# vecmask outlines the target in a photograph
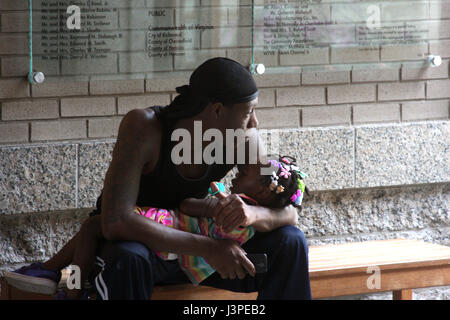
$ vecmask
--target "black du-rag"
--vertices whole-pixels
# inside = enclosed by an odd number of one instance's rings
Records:
[[[192,74],[189,81],[189,85],[186,85],[176,88],[178,95],[171,104],[164,108],[165,115],[170,118],[185,118],[193,116],[201,112],[205,108],[208,103],[213,103],[220,102],[226,105],[249,102],[258,97],[258,89],[252,75],[247,69],[237,62],[228,58],[218,57],[208,60],[199,66]]]

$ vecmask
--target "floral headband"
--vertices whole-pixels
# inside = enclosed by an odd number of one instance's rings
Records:
[[[303,195],[305,191],[305,184],[302,180],[308,176],[299,170],[299,168],[289,161],[286,157],[282,157],[281,162],[274,160],[268,160],[271,166],[281,170],[277,176],[277,170],[272,172],[271,178],[271,182],[269,186],[270,190],[276,192],[277,195],[285,191],[284,186],[277,184],[280,178],[288,179],[291,175],[291,171],[295,171],[301,178],[297,178],[297,184],[298,188],[296,192],[290,197],[291,202],[299,206],[301,205],[303,199]],[[291,161],[294,162],[295,160]]]

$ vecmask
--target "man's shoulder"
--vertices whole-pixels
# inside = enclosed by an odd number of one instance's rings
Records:
[[[131,135],[142,138],[151,138],[152,140],[156,138],[160,138],[162,131],[162,126],[160,120],[157,118],[156,113],[152,108],[148,108],[144,109],[134,109],[128,112],[124,117],[121,122],[119,132],[121,129],[125,135]]]
[[[153,127],[161,125],[160,124],[160,122],[156,115],[156,113],[150,106],[149,108],[141,109],[133,109],[131,110],[125,115],[124,120],[132,123],[141,124],[147,124]]]

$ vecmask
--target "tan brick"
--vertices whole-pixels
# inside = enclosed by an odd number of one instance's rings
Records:
[[[331,84],[350,83],[350,70],[335,71],[327,70],[321,71],[302,71],[302,85],[310,85],[327,84]]]
[[[29,50],[29,46],[28,39],[26,34],[0,34],[0,54],[28,54]]]
[[[216,57],[222,57],[226,56],[226,49],[211,49],[207,50],[196,51],[191,53],[187,53],[186,56],[180,56],[182,57],[175,56],[175,61],[174,65],[176,70],[193,70],[207,60]]]
[[[336,21],[337,23],[356,22],[361,22],[366,21],[367,17],[367,13],[369,4],[361,4],[357,3],[345,4],[334,4],[333,2],[332,11],[332,21]]]
[[[296,87],[298,88],[293,88],[277,89],[277,106],[310,105],[318,105],[325,104],[325,89],[320,87]]]
[[[24,78],[22,79],[16,79],[0,80],[0,99],[5,98],[14,98],[29,97],[29,85],[28,81]]]
[[[422,101],[406,102],[402,104],[402,121],[426,120],[441,119],[448,119],[449,115],[450,100],[435,100],[433,101]]]
[[[251,7],[243,7],[242,0],[240,4],[241,6],[240,8],[238,3],[236,7],[234,7],[228,8],[228,24],[234,26],[251,26],[252,16],[252,11]],[[222,3],[225,4],[230,5],[227,3],[232,1],[227,1]],[[255,12],[258,9],[256,8],[255,8]],[[255,16],[258,16],[256,12]]]
[[[116,102],[114,97],[107,97],[103,98],[95,97],[90,97],[88,98],[69,98],[61,100],[61,116],[64,117],[96,116],[114,115],[116,111]]]
[[[57,140],[75,139],[86,138],[87,132],[86,124],[86,120],[58,120],[56,121],[32,122],[31,127],[31,140],[34,141]]]
[[[124,73],[140,73],[144,72],[165,71],[173,71],[172,61],[166,57],[152,57],[150,58],[146,52],[125,52],[119,54],[119,72]],[[113,61],[111,59],[111,66],[113,65]]]
[[[349,125],[351,122],[351,114],[349,105],[336,105],[338,106],[308,107],[302,108],[302,126],[306,127],[309,126],[342,125]]]
[[[438,41],[434,41],[430,42],[430,50],[429,48],[430,54],[436,55],[439,55],[444,58],[450,58],[450,40],[442,40]]]
[[[28,123],[0,123],[0,143],[9,143],[24,142],[28,142],[29,133],[28,132],[29,128]]]
[[[316,23],[313,27],[308,29],[307,34],[307,38],[314,41],[314,43],[326,44],[333,43],[355,43],[355,29],[354,25],[350,24],[327,24],[327,25]],[[328,14],[323,12],[317,12],[316,17],[323,16],[317,20],[320,21],[331,21],[327,18]],[[320,7],[314,6],[318,9]],[[327,11],[326,7],[324,11]]]
[[[381,101],[398,100],[421,99],[425,98],[425,84],[422,82],[406,82],[402,83],[386,83],[378,85],[378,99]]]
[[[25,56],[21,57],[2,57],[1,60],[1,75],[4,76],[24,76],[28,74],[29,72],[29,58],[28,56]]]
[[[420,40],[424,40],[425,41],[429,39],[435,40],[438,39],[450,39],[450,20],[431,20],[429,21],[412,21],[408,22],[408,25],[417,30],[426,30],[429,32],[424,33]]]
[[[446,19],[450,18],[450,3],[448,2],[441,1],[437,2],[431,2],[430,5],[430,18],[439,20],[440,19]]]
[[[256,110],[256,115],[259,122],[259,128],[297,128],[299,125],[299,110],[295,108],[277,108],[273,109],[260,109]]]
[[[245,66],[250,65],[252,53],[252,50],[249,48],[240,48],[238,49],[227,49],[227,57],[240,63]],[[258,64],[262,63],[265,67],[269,67],[278,66],[278,53],[276,52],[272,55],[264,55],[264,51],[255,48],[254,55],[254,62]]]
[[[34,67],[35,70],[43,71],[44,72],[46,77],[50,79],[50,76],[59,76],[61,75],[60,70],[60,64],[58,60],[56,59],[43,59],[43,57],[37,56],[36,55],[33,59]]]
[[[219,27],[227,25],[228,21],[228,15],[227,8],[218,8],[202,8],[176,9],[175,13],[177,24],[184,24],[188,25],[193,23],[195,21],[196,24],[214,26]]]
[[[381,46],[381,61],[392,61],[415,60],[419,60],[424,59],[424,57],[428,55],[428,44],[425,43],[421,44],[405,45],[401,44],[399,45]]]
[[[285,66],[293,66],[323,64],[329,64],[329,50],[328,46],[323,48],[314,48],[306,50],[292,50],[292,51],[288,49],[284,50],[280,50],[280,65]]]
[[[119,25],[121,29],[142,29],[142,26],[147,25],[145,26],[151,27],[155,26],[168,27],[174,24],[173,18],[174,14],[173,13],[174,9],[165,9],[165,15],[161,16],[156,16],[149,18],[148,10],[137,9],[133,8],[134,9],[129,9],[119,10]]]
[[[210,29],[202,32],[201,42],[202,48],[209,49],[213,48],[236,47],[243,47],[248,45],[251,41],[251,28],[245,27],[236,27],[234,28]]]
[[[450,98],[450,80],[432,80],[427,82],[427,98],[429,99],[444,98]]]
[[[353,123],[360,123],[383,122],[393,121],[396,122],[400,121],[400,104],[360,104],[358,105],[353,105]]]
[[[368,102],[375,101],[376,97],[375,91],[376,92],[374,84],[359,84],[357,85],[345,85],[329,86],[327,90],[328,99],[328,103],[331,104],[353,103],[356,102]]]
[[[118,133],[119,128],[122,117],[117,117],[113,118],[107,118],[93,119],[89,119],[89,135],[88,133],[89,138],[97,138],[116,137]]]
[[[35,100],[31,101],[7,102],[2,103],[2,120],[14,120],[49,119],[59,118],[59,106],[57,100]]]
[[[117,54],[113,53],[102,53],[102,59],[93,58],[89,55],[83,59],[65,59],[61,61],[61,75],[73,75],[75,76],[80,75],[105,74],[117,74],[118,69],[117,62]]]
[[[9,12],[11,13],[6,13],[1,15],[1,31],[4,32],[28,32],[29,30],[29,13],[27,12]]]
[[[397,3],[389,1],[381,3],[382,17],[382,21],[396,21],[421,20],[429,18],[429,3],[416,3],[412,5],[408,1]]]
[[[295,86],[299,86],[301,83],[301,76],[300,72],[296,73],[274,74],[254,75],[255,82],[259,88],[268,87],[278,87]]]
[[[151,94],[149,95],[145,95],[122,97],[118,97],[118,114],[123,115],[134,109],[141,109],[156,105],[163,106],[170,104],[170,94]]]
[[[402,73],[402,80],[413,80],[428,79],[449,78],[449,60],[443,60],[441,65],[438,67],[430,67],[430,66],[418,68],[413,65],[409,68],[408,64],[404,64],[401,71]]]
[[[3,0],[1,1],[0,2],[0,10],[24,10],[28,9],[28,1],[26,0]]]
[[[144,79],[130,79],[128,80],[106,80],[90,81],[90,94],[97,94],[101,95],[106,94],[116,94],[139,93],[144,93]]]
[[[258,103],[257,108],[267,108],[265,107],[271,108],[275,107],[275,90],[265,89],[261,89],[259,90]]]
[[[201,2],[202,6],[206,7],[207,6],[238,6],[239,4],[243,5],[247,5],[251,4],[250,0],[201,0]]]
[[[88,81],[72,81],[68,80],[62,81],[56,81],[47,81],[41,84],[36,85],[32,85],[32,96],[34,97],[67,96],[88,95]]]
[[[394,81],[398,81],[400,72],[400,64],[397,68],[381,68],[377,69],[373,68],[373,69],[368,68],[364,69],[352,69],[352,82],[373,82]]]
[[[147,79],[146,82],[146,92],[175,92],[176,88],[185,85],[189,84],[189,77],[187,74],[186,77],[161,78],[159,79]]]
[[[379,62],[379,51],[378,47],[366,47],[343,45],[337,46],[331,46],[331,63],[346,63],[369,62]]]

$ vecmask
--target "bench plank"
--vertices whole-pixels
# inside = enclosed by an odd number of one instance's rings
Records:
[[[378,266],[382,270],[405,268],[412,268],[439,265],[444,265],[450,262],[450,247],[413,240],[396,239],[392,240],[381,240],[361,242],[315,246],[311,246],[309,252],[309,269],[311,278],[328,275],[350,273],[356,271],[360,271],[361,268],[366,269],[370,266]]]
[[[257,296],[257,292],[247,293],[241,293],[204,286],[198,286],[196,287],[190,284],[183,284],[181,285],[157,286],[154,290],[152,300],[256,300]]]

